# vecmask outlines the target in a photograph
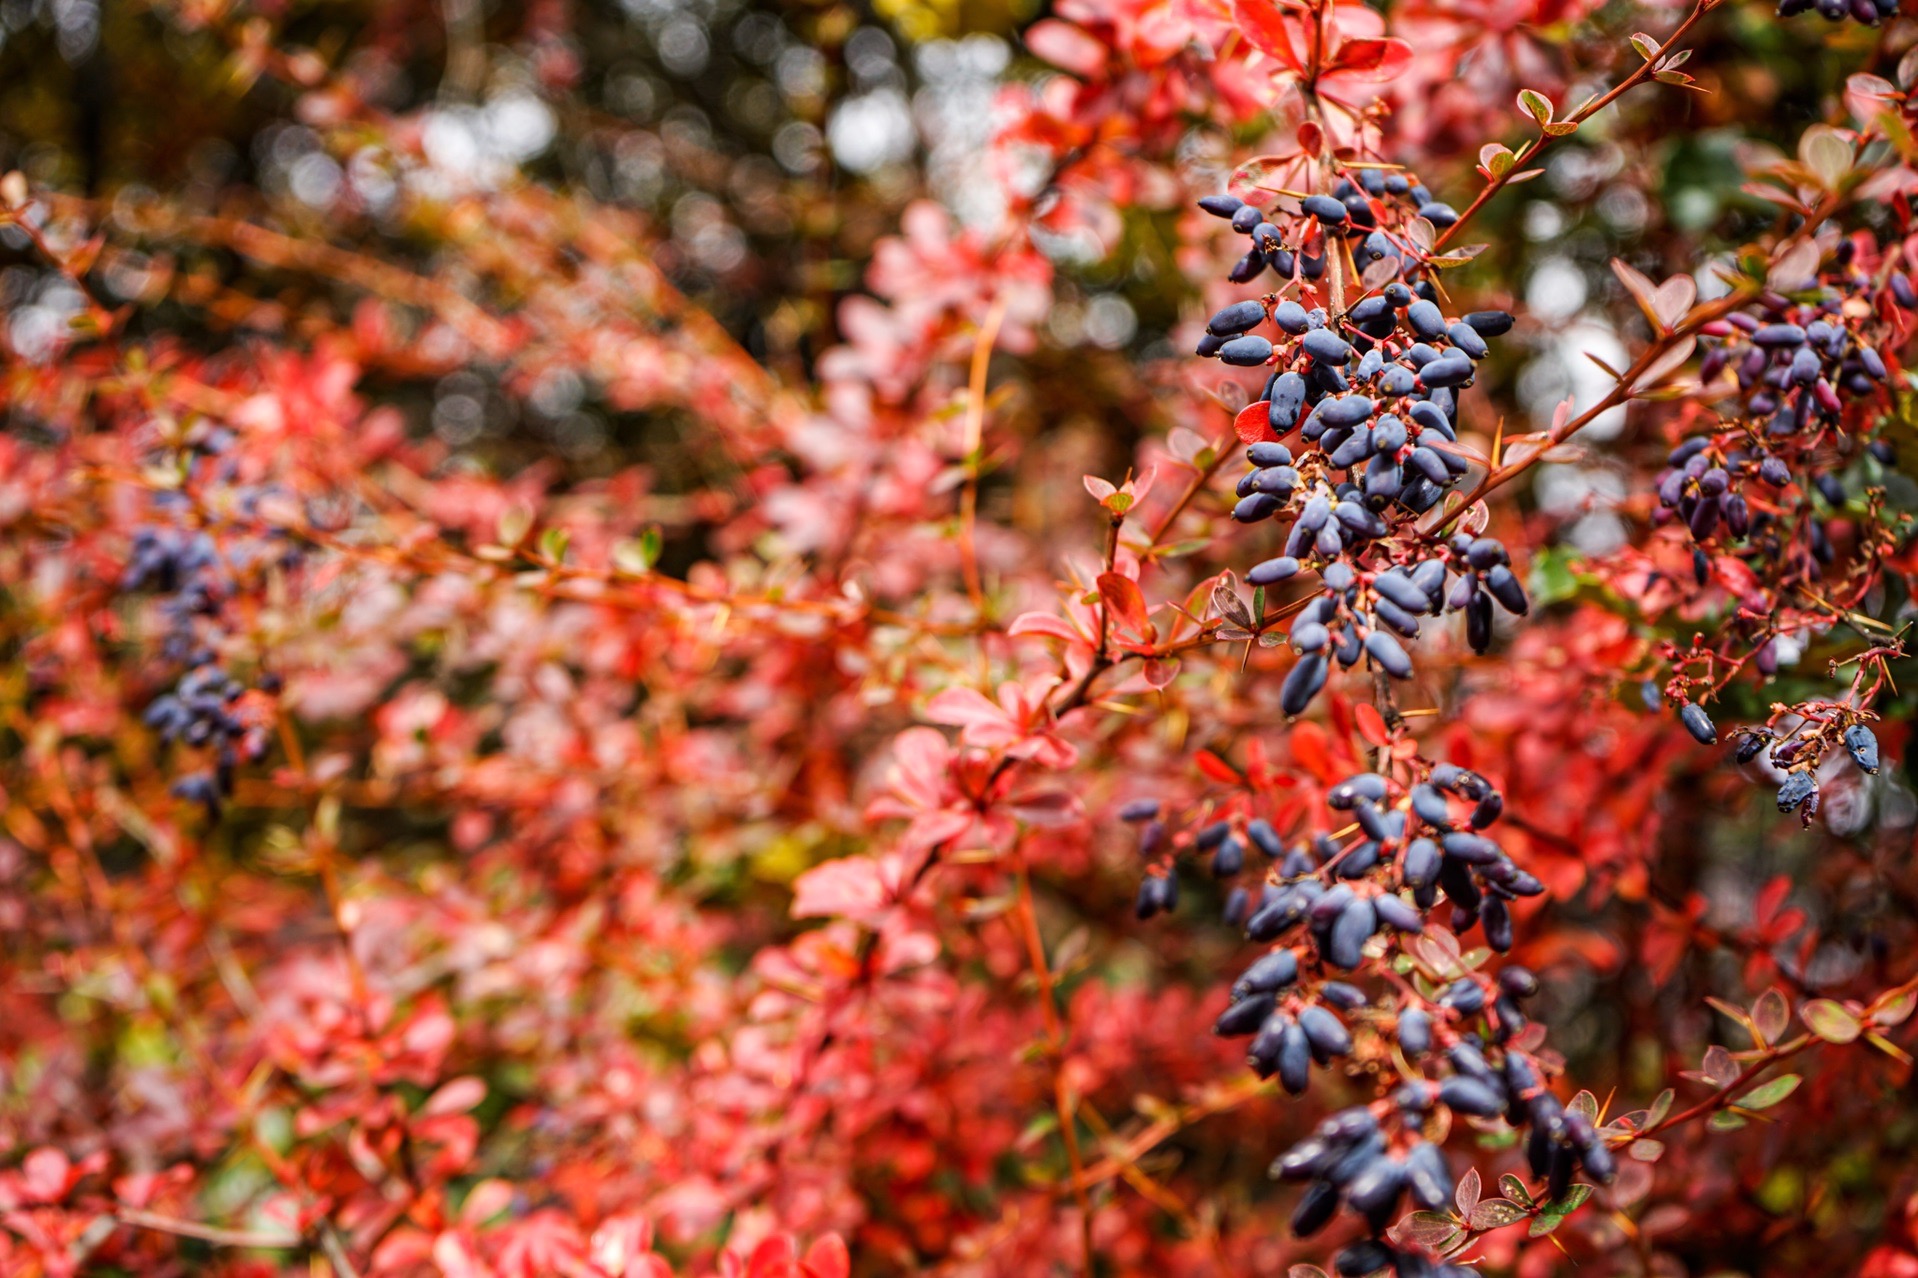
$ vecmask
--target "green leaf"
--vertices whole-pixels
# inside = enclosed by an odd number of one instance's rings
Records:
[[[1548,97],[1532,89],[1521,89],[1517,96],[1519,108],[1543,126],[1553,120],[1553,105]]]
[[[614,545],[612,552],[612,560],[616,571],[635,576],[647,574],[657,561],[661,546],[661,538],[657,529],[649,529],[638,538],[622,540]]]
[[[1592,1185],[1580,1183],[1571,1186],[1562,1197],[1548,1204],[1542,1209],[1545,1214],[1561,1216],[1569,1215],[1589,1200],[1593,1192]]]
[[[1750,1110],[1762,1110],[1780,1103],[1795,1091],[1802,1081],[1802,1076],[1795,1074],[1785,1074],[1769,1081],[1744,1094],[1733,1103],[1740,1108]]]
[[[1515,1175],[1508,1173],[1500,1177],[1499,1186],[1505,1197],[1527,1208],[1531,1207],[1534,1200],[1523,1182]]]
[[[1526,1209],[1513,1202],[1503,1199],[1493,1199],[1480,1202],[1473,1210],[1470,1220],[1471,1228],[1477,1232],[1484,1232],[1508,1226],[1526,1218],[1529,1213]]]
[[[1427,1247],[1440,1247],[1461,1228],[1460,1222],[1448,1213],[1422,1210],[1413,1212],[1392,1232],[1400,1241]]]
[[[1648,1111],[1643,1128],[1655,1127],[1665,1119],[1670,1112],[1675,1102],[1675,1091],[1669,1088],[1662,1091],[1655,1099]]]
[[[1708,1122],[1708,1126],[1711,1130],[1721,1132],[1738,1130],[1748,1125],[1748,1120],[1735,1112],[1723,1111],[1713,1114]]]
[[[1813,999],[1800,1008],[1800,1018],[1809,1029],[1820,1038],[1835,1044],[1850,1043],[1858,1038],[1864,1028],[1858,1018],[1838,1003],[1827,999]]]

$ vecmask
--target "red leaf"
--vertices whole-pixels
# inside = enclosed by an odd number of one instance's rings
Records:
[[[1354,707],[1354,715],[1359,733],[1368,743],[1375,747],[1382,747],[1389,743],[1389,734],[1383,717],[1376,707],[1368,703],[1361,703]]]
[[[1024,41],[1029,51],[1041,59],[1084,78],[1092,78],[1104,71],[1108,50],[1104,43],[1077,26],[1053,18],[1034,23],[1024,34]]]
[[[1100,575],[1097,580],[1100,595],[1111,616],[1137,637],[1150,637],[1152,633],[1144,599],[1135,581],[1119,573],[1109,572]]]
[[[1271,0],[1233,0],[1233,12],[1235,20],[1250,43],[1295,73],[1304,73],[1304,65],[1293,48],[1287,26],[1277,5]]]
[[[1277,440],[1277,435],[1272,431],[1269,421],[1269,402],[1264,400],[1244,406],[1235,416],[1234,428],[1240,440],[1246,444]]]
[[[1335,72],[1347,78],[1370,82],[1383,82],[1397,78],[1410,64],[1414,55],[1411,47],[1405,40],[1393,38],[1361,38],[1345,40],[1326,69],[1328,74]]]
[[[1195,756],[1198,767],[1208,778],[1221,784],[1236,786],[1243,784],[1243,780],[1238,772],[1212,751],[1201,749]]]
[[[879,862],[872,857],[854,856],[826,862],[805,871],[794,882],[794,900],[790,911],[795,918],[843,916],[854,919],[870,918],[884,911],[890,903],[890,893]]]
[[[850,1259],[847,1246],[838,1234],[826,1234],[814,1242],[806,1252],[802,1266],[809,1278],[848,1278],[850,1271]]]

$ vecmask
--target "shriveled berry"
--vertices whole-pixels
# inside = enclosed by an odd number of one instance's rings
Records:
[[[1857,766],[1869,774],[1876,774],[1880,767],[1878,742],[1870,729],[1863,724],[1854,724],[1846,730],[1843,739],[1846,749]]]
[[[1808,771],[1797,771],[1791,773],[1779,789],[1776,800],[1778,809],[1781,813],[1789,813],[1815,798],[1817,786],[1814,776]]]

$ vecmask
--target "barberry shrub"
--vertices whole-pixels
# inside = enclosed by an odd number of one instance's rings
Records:
[[[1460,5],[1444,0],[1064,0],[1045,15],[1001,3],[149,3],[0,5],[0,644],[0,1273],[46,1275],[849,1278],[853,1275],[1918,1275],[1918,1119],[1909,1088],[1918,978],[1918,804],[1907,746],[1918,505],[1918,22],[1893,0]]]

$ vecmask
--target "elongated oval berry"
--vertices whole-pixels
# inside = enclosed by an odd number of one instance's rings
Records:
[[[1438,998],[1440,1004],[1454,1009],[1467,1016],[1475,1015],[1484,1008],[1485,992],[1481,986],[1469,978],[1460,978],[1445,989]]]
[[[1480,922],[1488,946],[1498,953],[1508,953],[1512,947],[1514,939],[1512,922],[1509,910],[1504,901],[1497,897],[1490,897],[1481,905]]]
[[[1418,838],[1408,845],[1401,860],[1400,873],[1402,882],[1408,887],[1416,889],[1426,887],[1436,883],[1442,859],[1437,843],[1428,838]]]
[[[1483,337],[1497,337],[1509,332],[1515,321],[1511,313],[1500,310],[1490,310],[1470,313],[1463,317],[1463,322],[1471,327]]]
[[[1325,682],[1327,673],[1327,659],[1320,653],[1310,653],[1298,659],[1281,686],[1281,709],[1287,716],[1296,716],[1304,712]]]
[[[1401,1051],[1410,1059],[1416,1059],[1429,1051],[1432,1043],[1432,1019],[1428,1013],[1418,1009],[1409,1009],[1398,1015],[1397,1038]]]
[[[1806,339],[1805,330],[1797,324],[1785,323],[1775,323],[1762,326],[1752,334],[1751,340],[1755,346],[1774,349],[1789,349],[1802,345]]]
[[[1293,1211],[1290,1222],[1293,1234],[1300,1238],[1308,1238],[1318,1232],[1336,1215],[1341,1199],[1340,1189],[1327,1181],[1315,1181],[1307,1190]]]
[[[1283,1033],[1290,1020],[1281,1012],[1274,1012],[1263,1023],[1247,1050],[1247,1063],[1260,1078],[1268,1078],[1277,1071],[1279,1051],[1283,1041]]]
[[[1265,219],[1259,209],[1251,205],[1245,205],[1230,214],[1231,224],[1234,230],[1242,234],[1249,234]]]
[[[1273,494],[1262,492],[1255,492],[1236,503],[1231,514],[1235,521],[1243,523],[1256,523],[1268,518],[1277,513],[1284,505],[1283,501]]]
[[[1199,207],[1208,213],[1218,217],[1229,219],[1244,206],[1244,202],[1237,197],[1229,194],[1217,194],[1201,197],[1197,202]]]
[[[1143,798],[1130,801],[1120,809],[1119,819],[1126,822],[1140,822],[1150,820],[1158,816],[1161,809],[1160,800],[1153,798]]]
[[[1333,1013],[1320,1006],[1312,1005],[1299,1012],[1298,1022],[1315,1057],[1327,1060],[1348,1054],[1352,1049],[1353,1043],[1349,1032]]]
[[[1300,1095],[1308,1088],[1312,1055],[1310,1042],[1304,1029],[1297,1022],[1288,1022],[1281,1035],[1278,1053],[1278,1074],[1281,1084],[1290,1095]]]
[[[1230,1006],[1221,1014],[1215,1023],[1213,1032],[1220,1037],[1241,1037],[1255,1033],[1272,1012],[1275,1000],[1270,992],[1249,996]]]
[[[1369,430],[1361,425],[1356,431],[1342,439],[1335,447],[1330,448],[1327,460],[1331,466],[1342,469],[1354,467],[1372,455],[1373,447]],[[1331,432],[1324,439],[1330,440]],[[1325,447],[1323,440],[1321,446]]]
[[[1141,882],[1135,903],[1135,916],[1142,921],[1149,920],[1159,912],[1159,896],[1155,878],[1147,877]]]
[[[1439,1087],[1439,1100],[1454,1111],[1476,1117],[1495,1117],[1505,1109],[1504,1100],[1487,1084],[1476,1079],[1454,1075],[1442,1081]]]
[[[1865,724],[1853,724],[1844,734],[1844,744],[1853,761],[1864,771],[1870,774],[1877,774],[1880,765],[1878,744],[1875,736]]]
[[[1415,1202],[1425,1210],[1441,1210],[1451,1206],[1456,1185],[1442,1151],[1432,1142],[1421,1140],[1414,1144],[1404,1157],[1404,1164],[1407,1186]]]
[[[1326,402],[1321,408],[1319,415],[1328,427],[1350,427],[1369,419],[1375,408],[1374,401],[1364,396],[1353,394]]]
[[[1295,557],[1283,556],[1264,561],[1246,572],[1246,581],[1253,586],[1268,586],[1277,584],[1293,577],[1300,571],[1300,563]]]
[[[1489,595],[1476,594],[1465,606],[1468,645],[1476,652],[1482,654],[1489,648],[1492,637],[1492,607]]]
[[[1457,222],[1459,215],[1452,207],[1441,202],[1432,201],[1421,205],[1417,210],[1418,215],[1440,228],[1448,227]]]
[[[1257,818],[1248,823],[1247,834],[1252,843],[1267,857],[1275,860],[1282,856],[1284,851],[1282,840],[1271,823],[1263,818]]]
[[[1335,1271],[1343,1278],[1362,1278],[1394,1264],[1397,1254],[1391,1248],[1375,1240],[1365,1240],[1348,1247],[1339,1253],[1334,1262]]]
[[[1499,971],[1497,978],[1500,988],[1518,998],[1527,998],[1535,996],[1540,991],[1540,983],[1536,975],[1528,968],[1515,964],[1508,964]]]
[[[1214,854],[1211,869],[1215,878],[1225,879],[1235,876],[1244,868],[1244,846],[1237,838],[1228,837],[1220,845]]]
[[[1251,486],[1254,491],[1267,493],[1284,498],[1297,488],[1302,481],[1297,469],[1282,465],[1269,467],[1256,471]]]
[[[1320,328],[1307,331],[1301,340],[1301,348],[1316,360],[1323,364],[1342,365],[1350,356],[1352,352],[1350,345],[1329,329]]]
[[[1390,1221],[1404,1188],[1405,1172],[1401,1164],[1388,1156],[1379,1156],[1372,1161],[1349,1182],[1345,1189],[1345,1199],[1348,1206],[1366,1218],[1374,1229],[1383,1229]]]
[[[1374,578],[1372,588],[1375,593],[1411,613],[1418,614],[1428,612],[1430,607],[1429,599],[1410,577],[1396,573],[1385,573]]]
[[[1265,468],[1289,465],[1295,460],[1291,450],[1282,443],[1261,441],[1251,445],[1247,451],[1248,460],[1256,467]]]
[[[1334,922],[1325,949],[1325,960],[1334,966],[1347,971],[1357,968],[1363,960],[1363,946],[1376,930],[1377,925],[1376,914],[1370,899],[1359,897],[1349,902]]]
[[[1374,910],[1380,923],[1401,932],[1420,933],[1424,927],[1424,918],[1418,910],[1402,898],[1388,893],[1374,899]]]
[[[1236,998],[1256,993],[1269,993],[1290,985],[1298,978],[1299,966],[1296,954],[1291,949],[1279,949],[1264,955],[1247,968],[1233,985],[1232,992]]]
[[[1366,636],[1364,642],[1365,650],[1385,673],[1396,679],[1409,679],[1413,672],[1413,664],[1409,656],[1396,639],[1383,631],[1374,629]]]
[[[1294,1181],[1320,1178],[1341,1155],[1348,1139],[1316,1131],[1312,1135],[1298,1142],[1275,1159],[1270,1166],[1269,1175],[1274,1179]]]
[[[1225,307],[1214,314],[1207,325],[1207,331],[1218,336],[1230,336],[1243,333],[1255,327],[1267,317],[1264,306],[1256,300],[1244,300]]]
[[[1410,394],[1417,389],[1416,375],[1413,371],[1398,364],[1393,364],[1383,369],[1376,382],[1376,388],[1379,394],[1391,398],[1399,398]]]
[[[1430,341],[1446,334],[1446,325],[1442,313],[1436,303],[1429,300],[1421,299],[1413,302],[1408,308],[1405,316],[1408,327],[1419,337]]]
[[[1331,225],[1339,225],[1346,221],[1348,214],[1347,208],[1342,202],[1327,195],[1319,194],[1311,194],[1301,199],[1301,207],[1305,214],[1316,218],[1323,223]]]
[[[1296,301],[1288,299],[1279,303],[1273,311],[1273,320],[1280,329],[1289,334],[1295,336],[1305,333],[1310,327],[1309,317],[1305,309]]]
[[[1220,348],[1219,357],[1224,363],[1236,366],[1253,367],[1267,363],[1272,354],[1271,341],[1255,334],[1246,334],[1229,340]]]
[[[1814,776],[1809,771],[1795,771],[1789,775],[1778,791],[1776,803],[1779,811],[1783,813],[1792,812],[1816,796],[1817,786]]]
[[[1426,364],[1419,372],[1419,378],[1427,387],[1455,387],[1471,380],[1475,371],[1470,359],[1461,355],[1447,355]]]
[[[1529,609],[1529,604],[1522,586],[1513,572],[1503,564],[1498,564],[1486,571],[1483,580],[1486,589],[1497,602],[1508,611],[1516,615],[1525,615]]]
[[[1680,719],[1687,731],[1702,744],[1710,745],[1716,743],[1717,737],[1715,726],[1707,713],[1695,703],[1687,703],[1680,708]]]
[[[1389,793],[1389,783],[1386,777],[1376,773],[1367,772],[1353,775],[1340,782],[1328,791],[1326,799],[1328,806],[1341,811],[1352,809],[1361,800],[1377,803],[1384,801]]]
[[[1481,836],[1463,831],[1454,831],[1443,835],[1440,842],[1445,854],[1469,865],[1487,865],[1499,859],[1502,854],[1496,844]]]

